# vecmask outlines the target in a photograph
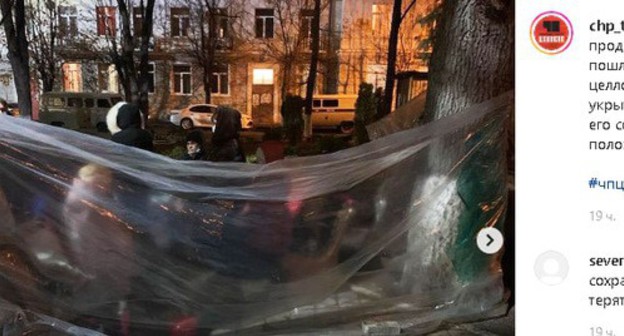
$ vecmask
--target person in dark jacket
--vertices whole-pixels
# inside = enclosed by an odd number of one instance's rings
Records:
[[[204,149],[204,142],[202,134],[200,131],[193,131],[187,135],[186,140],[186,145],[187,153],[184,155],[183,160],[207,160],[207,155]]]
[[[6,100],[2,99],[0,99],[0,114],[5,114],[10,116],[14,116],[9,108],[9,105]]]
[[[240,146],[239,133],[242,129],[240,112],[230,107],[219,106],[213,116],[213,120],[216,126],[213,133],[212,140],[212,149],[209,156],[209,161],[225,161],[246,162],[245,157]]]
[[[130,103],[120,102],[111,108],[108,113],[106,118],[108,128],[112,135],[111,140],[117,143],[139,148],[153,152],[153,137],[149,132],[143,129],[143,119],[138,106]]]

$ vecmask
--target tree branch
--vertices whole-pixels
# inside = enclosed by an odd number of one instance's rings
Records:
[[[403,21],[409,12],[416,3],[416,0],[412,0],[410,4],[408,6],[404,12],[401,17],[401,22]]]

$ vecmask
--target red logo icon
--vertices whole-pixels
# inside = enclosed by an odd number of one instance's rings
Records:
[[[572,42],[573,34],[572,24],[566,16],[561,13],[552,11],[542,13],[536,17],[531,25],[530,36],[531,36],[531,40],[536,49],[544,53],[551,55],[559,54],[567,49]]]

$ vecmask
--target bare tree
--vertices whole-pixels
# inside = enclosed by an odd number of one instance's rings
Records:
[[[30,56],[42,86],[41,88],[43,92],[52,91],[60,68],[62,61],[58,53],[59,41],[63,34],[71,35],[72,31],[72,27],[63,27],[67,29],[62,33],[59,24],[59,2],[51,0],[31,0],[27,9],[27,15],[29,23],[27,31],[29,42]]]
[[[406,16],[416,3],[416,0],[411,0],[404,11],[403,7],[402,0],[394,0],[390,33],[388,41],[388,54],[387,59],[386,80],[384,92],[384,98],[382,115],[386,115],[390,113],[392,107],[392,103],[394,88],[394,83],[396,72],[397,47],[399,38],[399,33],[401,25]]]
[[[235,0],[188,0],[183,4],[189,9],[190,21],[189,33],[186,37],[188,41],[183,47],[184,53],[193,60],[194,64],[198,65],[202,72],[202,81],[206,103],[210,103],[212,92],[216,89],[213,85],[211,79],[217,67],[228,63],[228,56],[234,52],[236,37],[236,32],[232,28],[232,22],[242,15],[243,2]]]
[[[355,93],[360,83],[367,81],[377,87],[384,85],[387,68],[381,64],[387,64],[388,46],[393,8],[392,4],[383,2],[375,4],[372,17],[354,16],[345,20],[342,64],[346,75],[343,80],[349,79],[349,91]],[[423,24],[420,18],[433,8],[423,5],[418,7],[416,1],[404,10],[402,23],[398,32],[395,65],[395,71],[415,70],[427,66],[420,54],[422,40],[428,39],[431,29]],[[342,82],[343,92],[347,93],[346,83]],[[367,74],[375,74],[375,79],[367,78]],[[377,65],[377,67],[368,67],[366,66]]]
[[[267,4],[271,6],[275,9],[276,27],[273,38],[260,39],[260,42],[270,59],[277,63],[281,67],[280,78],[281,85],[280,90],[282,101],[288,93],[292,93],[298,88],[301,83],[297,80],[298,66],[309,63],[309,55],[311,48],[311,20],[313,15],[312,10],[309,6],[309,0],[268,0]]]
[[[316,84],[316,77],[319,57],[320,41],[320,24],[321,0],[314,0],[314,12],[312,22],[312,52],[310,58],[310,65],[306,87],[305,110],[305,116],[304,121],[306,124],[304,127],[304,137],[311,137],[311,117],[314,91]]]
[[[14,78],[18,99],[18,104],[21,114],[30,118],[32,113],[32,108],[30,84],[30,69],[29,64],[28,41],[26,35],[26,27],[25,20],[26,16],[24,0],[2,0],[0,3],[0,10],[2,14],[1,22],[4,28],[7,43],[9,60],[14,74]]]
[[[153,28],[153,17],[155,0],[139,0],[139,7],[133,7],[133,1],[123,0],[117,0],[116,2],[119,13],[121,31],[118,38],[115,26],[103,25],[108,43],[108,57],[115,66],[123,88],[125,100],[138,104],[145,116],[149,113],[148,99],[149,85],[149,51]],[[140,18],[140,27],[132,27],[132,16]],[[97,13],[99,21],[104,13]],[[107,5],[113,5],[109,1]]]
[[[370,20],[360,17],[352,19],[345,24],[343,35],[345,41],[343,51],[346,57],[342,59],[342,63],[345,76],[344,81],[340,83],[343,87],[342,92],[346,94],[349,90],[354,93],[358,92],[358,85],[365,82],[365,63],[372,49],[372,44],[375,39],[370,35],[371,27]]]

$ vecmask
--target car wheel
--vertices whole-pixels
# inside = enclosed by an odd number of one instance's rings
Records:
[[[339,130],[344,134],[349,134],[353,132],[354,127],[354,123],[352,122],[342,122],[340,125]]]
[[[193,128],[193,124],[192,120],[188,119],[183,119],[180,124],[183,129],[189,129]]]

